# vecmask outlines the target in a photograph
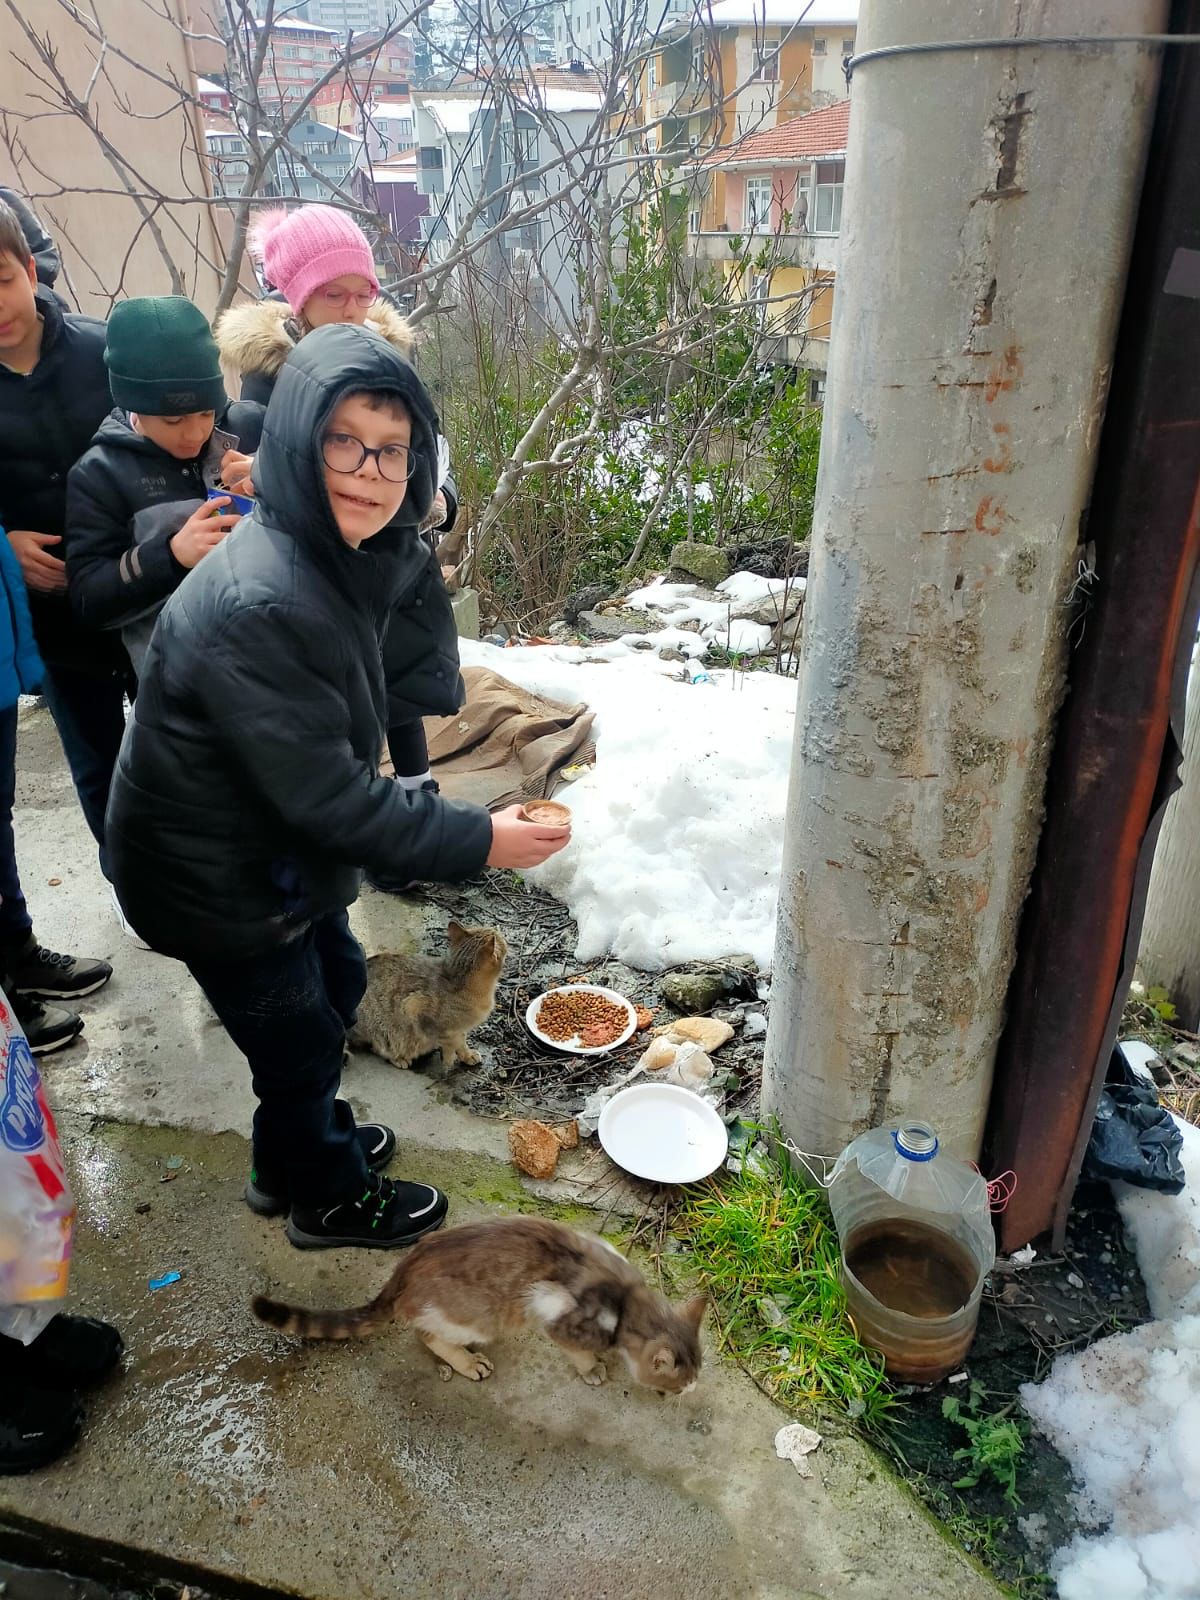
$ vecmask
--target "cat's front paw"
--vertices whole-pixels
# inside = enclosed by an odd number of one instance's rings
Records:
[[[491,1376],[494,1370],[493,1364],[487,1356],[476,1352],[470,1352],[470,1359],[468,1363],[468,1370],[463,1374],[473,1381],[481,1381]]]
[[[467,1047],[458,1050],[458,1060],[464,1065],[470,1067],[475,1067],[480,1065],[482,1061],[482,1057],[475,1051]]]
[[[584,1382],[590,1386],[595,1387],[600,1386],[607,1381],[607,1371],[603,1363],[598,1360],[589,1370],[580,1374]]]

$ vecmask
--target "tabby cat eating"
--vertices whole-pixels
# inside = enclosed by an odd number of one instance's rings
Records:
[[[423,1239],[406,1255],[375,1299],[358,1309],[309,1311],[258,1296],[251,1302],[256,1317],[281,1331],[304,1338],[347,1339],[374,1331],[397,1319],[410,1325],[442,1364],[444,1378],[456,1372],[476,1382],[492,1374],[492,1360],[470,1346],[488,1343],[501,1334],[527,1324],[537,1325],[564,1350],[576,1371],[591,1385],[601,1384],[607,1375],[603,1357],[621,1357],[635,1381],[662,1394],[683,1394],[693,1387],[701,1367],[699,1328],[706,1305],[702,1295],[676,1307],[647,1285],[637,1268],[603,1239],[539,1217],[511,1217],[463,1225]]]

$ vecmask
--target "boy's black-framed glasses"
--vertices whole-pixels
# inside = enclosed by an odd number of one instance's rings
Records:
[[[390,444],[377,448],[368,447],[356,437],[345,433],[336,432],[326,434],[322,442],[322,453],[325,464],[333,471],[346,474],[356,473],[370,456],[375,458],[380,474],[386,480],[397,483],[408,481],[415,471],[420,459],[417,453],[406,445]]]

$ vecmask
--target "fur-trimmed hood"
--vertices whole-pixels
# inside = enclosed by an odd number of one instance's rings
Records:
[[[222,362],[235,374],[243,378],[250,374],[262,374],[273,381],[296,342],[287,326],[295,320],[288,304],[283,300],[264,299],[234,306],[224,312],[217,322],[214,331]],[[365,326],[380,334],[407,360],[411,361],[416,343],[415,333],[405,317],[382,299],[373,306]]]

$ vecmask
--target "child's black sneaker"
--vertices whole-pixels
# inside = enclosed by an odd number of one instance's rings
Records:
[[[286,1231],[289,1241],[298,1248],[364,1247],[385,1249],[407,1246],[442,1225],[448,1209],[448,1197],[430,1185],[392,1180],[372,1173],[359,1197],[325,1209],[307,1211],[293,1206]]]
[[[282,1214],[290,1209],[290,1195],[286,1179],[268,1172],[261,1164],[256,1161],[244,1191],[244,1199],[249,1208],[260,1216],[270,1217]],[[360,1123],[355,1130],[368,1168],[371,1172],[381,1171],[390,1163],[396,1148],[396,1136],[392,1129],[380,1123]]]
[[[61,1313],[54,1316],[38,1336],[28,1345],[0,1335],[0,1371],[5,1378],[53,1390],[74,1390],[92,1387],[102,1382],[119,1364],[124,1348],[122,1337],[115,1327],[98,1319]]]
[[[75,957],[42,947],[31,933],[25,944],[11,956],[8,966],[11,976],[11,993],[46,999],[78,999],[97,991],[109,981],[113,970],[110,964],[102,960]]]
[[[13,1475],[33,1471],[48,1466],[68,1451],[78,1438],[85,1417],[76,1397],[68,1392],[45,1389],[26,1383],[0,1383],[0,1475]]]
[[[40,1000],[18,996],[13,1001],[14,1011],[25,1033],[31,1052],[35,1055],[44,1055],[66,1047],[73,1043],[83,1029],[83,1019],[76,1013],[60,1007],[46,1006]]]

